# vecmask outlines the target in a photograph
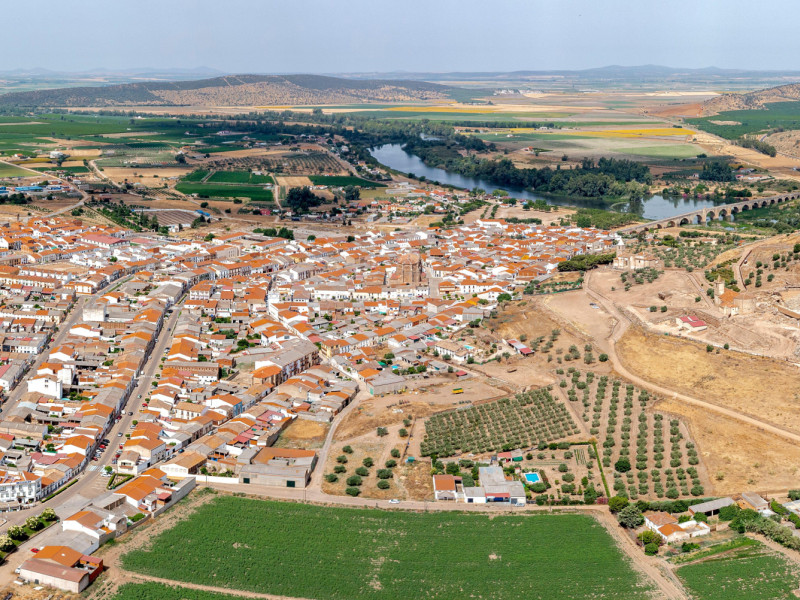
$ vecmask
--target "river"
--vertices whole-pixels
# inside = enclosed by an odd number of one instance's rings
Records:
[[[499,189],[508,192],[510,196],[523,200],[543,200],[550,204],[565,206],[598,207],[605,208],[606,204],[600,204],[584,198],[563,198],[539,194],[526,190],[494,185],[490,182],[465,176],[442,169],[426,166],[418,156],[405,152],[400,144],[386,144],[370,150],[371,155],[382,164],[403,173],[413,173],[416,177],[423,176],[428,180],[468,190],[479,188],[489,191]],[[616,210],[633,212],[647,219],[659,220],[703,208],[708,208],[721,204],[710,199],[686,197],[672,197],[666,198],[660,195],[653,196],[632,203],[622,202],[612,208]]]

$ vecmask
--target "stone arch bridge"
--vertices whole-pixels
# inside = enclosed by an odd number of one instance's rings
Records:
[[[659,220],[626,227],[619,229],[616,233],[636,233],[683,225],[704,224],[711,220],[731,220],[732,216],[745,211],[768,206],[793,200],[800,199],[800,192],[755,199],[750,199],[740,202],[701,209]]]

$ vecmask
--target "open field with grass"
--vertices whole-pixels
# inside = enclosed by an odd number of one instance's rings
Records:
[[[176,186],[176,190],[185,194],[196,194],[200,197],[237,198],[248,198],[259,201],[273,201],[273,195],[271,190],[266,190],[262,187],[256,186],[238,185],[187,183],[181,183]]]
[[[784,600],[795,599],[800,568],[779,554],[759,544],[741,548],[681,567],[676,572],[695,600]]]
[[[154,538],[149,548],[124,555],[122,568],[153,576],[236,589],[323,600],[439,598],[488,598],[502,600],[526,597],[571,600],[607,597],[622,600],[647,599],[649,590],[622,555],[605,529],[590,517],[576,514],[548,514],[521,516],[493,516],[458,513],[412,513],[326,507],[221,496],[198,508],[189,518]],[[301,568],[308,576],[297,576]]]

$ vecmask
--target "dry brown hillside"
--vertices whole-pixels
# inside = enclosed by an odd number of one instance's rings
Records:
[[[800,100],[800,82],[746,93],[726,93],[706,101],[702,105],[702,114],[705,116],[717,114],[724,111],[756,109],[764,109],[766,103]]]

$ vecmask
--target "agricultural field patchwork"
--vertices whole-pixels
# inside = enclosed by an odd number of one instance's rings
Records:
[[[438,598],[485,598],[514,600],[524,597],[572,600],[606,597],[621,600],[648,599],[650,588],[633,570],[604,528],[591,517],[577,514],[495,515],[456,513],[417,513],[339,508],[265,501],[225,496],[203,505],[186,520],[154,538],[148,550],[135,550],[123,556],[123,569],[148,575],[232,589],[323,600]],[[122,589],[116,600],[134,600],[137,589]],[[299,568],[312,576],[298,577]],[[213,600],[208,596],[197,596],[198,600]],[[469,573],[469,577],[453,576],[459,573]]]
[[[560,402],[555,400],[548,389],[544,388],[494,402],[440,413],[427,419],[425,437],[421,444],[422,454],[426,456],[435,454],[441,457],[451,456],[459,452],[476,454],[521,448],[530,448],[569,437],[578,433],[578,428],[566,407]]]
[[[582,419],[589,425],[591,434],[597,437],[603,468],[613,470],[613,489],[617,495],[625,495],[632,499],[656,497],[660,498],[699,497],[705,493],[698,471],[700,458],[694,443],[690,439],[685,425],[660,413],[646,410],[656,400],[648,392],[604,375],[598,377],[592,372],[582,372],[571,366],[560,385],[572,403],[582,412]]]
[[[676,572],[695,600],[785,600],[796,599],[797,582],[800,577],[800,568],[782,556],[770,550],[760,544],[748,546],[681,567]]]
[[[756,133],[773,129],[781,129],[793,130],[800,129],[800,101],[793,102],[767,103],[764,109],[725,111],[715,115],[699,118],[687,119],[687,123],[708,132],[730,140],[734,140],[744,135]]]
[[[202,198],[248,198],[259,201],[273,201],[273,192],[258,186],[217,184],[187,183],[180,183],[174,188],[178,191],[185,194],[196,194]]]

